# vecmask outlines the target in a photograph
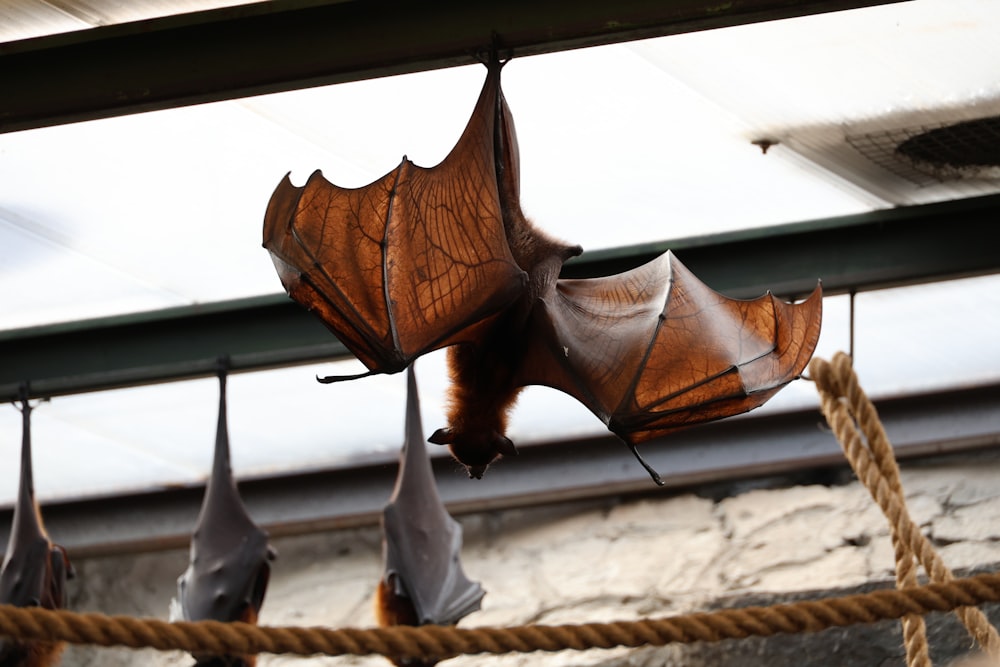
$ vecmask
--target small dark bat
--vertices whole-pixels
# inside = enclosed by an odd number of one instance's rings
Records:
[[[287,175],[272,194],[265,216],[263,238],[283,285],[290,296],[315,314],[371,371],[397,373],[419,355],[447,346],[451,383],[448,426],[434,432],[429,441],[449,445],[454,456],[477,478],[498,457],[517,453],[505,432],[508,413],[522,387],[534,384],[550,386],[577,398],[625,442],[658,484],[659,476],[639,455],[635,445],[681,428],[745,412],[761,405],[805,369],[818,340],[821,316],[820,286],[803,304],[790,305],[767,294],[754,300],[733,300],[707,288],[669,252],[642,266],[618,275],[586,280],[558,279],[563,263],[582,249],[555,241],[531,225],[520,209],[518,148],[512,117],[500,87],[500,63],[493,58],[480,96],[467,127],[451,153],[436,168],[420,168],[404,157],[399,167],[365,188],[347,189],[331,184],[315,171],[303,187],[293,186]]]
[[[46,532],[34,494],[30,426],[31,407],[25,388],[22,392],[21,409],[23,427],[19,486],[9,541],[0,572],[0,603],[24,607],[37,606],[48,609],[59,609],[64,607],[66,581],[73,576],[74,572],[65,550],[51,541]],[[21,641],[16,639],[0,637],[0,667],[43,667],[56,664],[64,647],[64,642]]]
[[[226,622],[237,621],[256,623],[269,580],[271,562],[277,554],[268,541],[268,534],[254,523],[243,504],[231,471],[226,408],[226,373],[224,369],[219,372],[220,388],[220,403],[213,466],[191,542],[189,568],[179,577],[177,597],[171,603],[170,620],[195,621],[209,619]],[[254,667],[256,655],[234,655],[216,656],[195,654],[196,665],[203,667]]]
[[[438,624],[451,625],[479,608],[484,592],[479,584],[468,580],[461,566],[462,527],[448,513],[439,496],[424,441],[416,382],[411,364],[408,373],[408,391],[406,415],[406,431],[395,487],[382,517],[384,571],[376,592],[375,609],[378,622],[381,626]],[[437,661],[393,660],[399,667],[431,667]]]

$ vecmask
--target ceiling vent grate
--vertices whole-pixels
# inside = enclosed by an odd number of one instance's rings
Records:
[[[856,150],[877,165],[921,187],[957,180],[976,179],[992,180],[1000,178],[1000,115],[965,121],[906,127],[846,136],[846,140]]]

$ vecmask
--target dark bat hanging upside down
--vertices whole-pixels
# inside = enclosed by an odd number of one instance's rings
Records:
[[[534,384],[550,386],[578,399],[620,436],[659,484],[659,477],[638,455],[636,444],[688,426],[742,413],[761,405],[805,369],[818,340],[821,316],[820,286],[805,302],[792,306],[768,294],[754,300],[732,300],[707,288],[669,252],[642,266],[619,275],[585,280],[558,279],[563,263],[582,249],[550,239],[527,220],[520,209],[518,148],[512,117],[500,88],[500,63],[492,59],[485,84],[468,125],[452,152],[436,168],[421,168],[406,159],[386,176],[363,188],[345,189],[327,182],[317,170],[302,188],[292,185],[287,175],[272,195],[264,220],[264,244],[289,295],[314,313],[374,373],[398,373],[419,355],[448,346],[451,381],[448,427],[437,430],[429,441],[447,445],[473,477],[480,477],[493,460],[517,452],[505,433],[508,413],[522,387]]]
[[[194,621],[210,619],[226,622],[237,621],[256,623],[269,580],[271,562],[277,555],[268,540],[268,534],[251,519],[241,498],[231,472],[226,403],[226,371],[224,367],[219,373],[220,396],[217,432],[212,470],[192,538],[190,566],[179,578],[177,597],[171,602],[170,620]],[[196,654],[196,667],[254,667],[256,655],[204,655]]]
[[[35,497],[33,483],[30,420],[31,406],[24,390],[21,405],[23,429],[19,489],[14,511],[10,538],[0,572],[0,603],[22,607],[37,606],[48,609],[59,609],[64,606],[66,579],[73,577],[73,569],[64,549],[51,542],[45,530]],[[23,641],[0,636],[0,667],[45,667],[58,663],[64,644],[60,642]]]
[[[406,415],[406,433],[394,490],[382,517],[384,571],[376,592],[375,609],[377,620],[381,626],[437,624],[449,626],[479,608],[484,592],[479,584],[468,580],[461,566],[462,528],[448,513],[439,496],[424,441],[416,382],[411,364],[408,374],[408,393]],[[396,659],[395,663],[401,667],[431,667],[436,661]]]

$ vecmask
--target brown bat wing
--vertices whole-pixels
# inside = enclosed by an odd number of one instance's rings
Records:
[[[237,620],[255,622],[265,594],[270,572],[270,562],[276,555],[268,540],[268,534],[252,521],[242,501],[231,472],[225,398],[225,372],[220,372],[220,404],[213,467],[192,539],[190,567],[179,577],[177,597],[171,605],[171,619],[176,620],[195,620],[212,619],[226,622]]]
[[[484,592],[479,584],[468,579],[461,566],[462,527],[448,513],[439,496],[424,441],[415,376],[411,365],[408,371],[408,390],[405,437],[395,488],[383,513],[383,534],[384,580],[395,586],[395,594],[412,600],[418,624],[452,624],[479,608]]]
[[[506,308],[523,290],[527,278],[512,258],[505,235],[498,192],[494,134],[498,116],[499,64],[493,64],[468,125],[452,152],[435,168],[418,167],[404,157],[399,167],[370,185],[356,189],[341,188],[328,182],[317,170],[302,188],[293,186],[287,176],[272,194],[265,216],[263,238],[284,287],[291,297],[314,313],[373,372],[398,372],[419,355],[467,339],[467,328]]]
[[[528,355],[521,371],[521,383],[547,385],[568,393],[584,403],[635,451],[636,444],[685,427],[756,409],[803,371],[815,348],[820,331],[822,298],[819,285],[804,303],[787,304],[768,294],[753,300],[733,300],[709,289],[669,252],[643,266],[616,276],[584,280],[559,280],[533,311]]]

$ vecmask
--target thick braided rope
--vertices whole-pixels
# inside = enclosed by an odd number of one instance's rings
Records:
[[[834,357],[833,366],[836,370],[835,375],[856,422],[864,433],[875,463],[887,482],[893,495],[897,500],[905,517],[910,520],[899,470],[892,448],[873,403],[869,400],[861,388],[849,356],[842,353]],[[902,618],[904,643],[909,667],[932,667],[926,635],[926,625],[922,616],[908,615]],[[897,587],[918,586],[918,561],[914,552],[902,537],[897,523],[890,523],[890,531],[896,565]]]
[[[830,363],[817,358],[810,363],[810,374],[819,388],[822,408],[844,451],[853,468],[889,521],[892,530],[897,559],[907,571],[901,576],[906,585],[916,576],[911,572],[914,555],[933,581],[946,582],[954,579],[951,572],[911,518],[906,507],[897,464],[890,444],[874,406],[860,387],[849,356],[839,352]],[[971,634],[994,660],[1000,660],[1000,636],[982,613],[976,608],[960,608],[955,611]],[[926,639],[907,637],[907,641],[926,643]],[[866,449],[859,428],[868,444]],[[908,657],[911,649],[907,644]]]
[[[861,389],[848,354],[838,353],[831,364],[818,360],[809,369],[819,372],[817,383],[820,388],[824,410],[845,451],[848,459],[897,532],[902,532],[908,545],[933,581],[947,581],[954,577],[939,555],[909,516],[899,480],[898,468],[890,445],[874,406]],[[1000,641],[994,628],[978,609],[959,609],[956,613],[974,637],[994,659],[1000,659]],[[873,455],[865,447],[858,429],[860,425]],[[844,402],[835,399],[843,395],[851,412],[845,408]],[[822,385],[834,390],[832,396],[823,390]]]
[[[208,621],[171,623],[161,620],[0,605],[0,634],[26,640],[65,641],[72,643],[218,654],[286,653],[290,654],[363,655],[442,659],[463,654],[574,650],[683,643],[805,632],[898,618],[908,614],[950,611],[962,607],[1000,601],[1000,574],[991,573],[897,590],[880,590],[864,594],[770,606],[723,610],[636,621],[553,626],[534,625],[505,628],[462,628],[438,626],[349,629],[256,626],[251,624]]]
[[[857,420],[868,424],[878,424],[877,428],[865,429],[866,435],[875,432],[867,441],[875,463],[901,513],[908,515],[898,469],[890,446],[878,419],[868,407],[872,405],[859,391],[858,383],[850,381],[853,374],[849,356],[840,353],[834,357],[833,364],[814,358],[810,373],[815,369],[822,410],[842,445],[847,458],[856,471],[864,464],[859,459],[865,451],[857,430]],[[931,667],[925,620],[920,615],[907,615],[901,620],[908,667]],[[896,565],[895,572],[897,587],[903,588],[918,585],[916,556],[901,534],[899,522],[890,521],[890,531]]]

